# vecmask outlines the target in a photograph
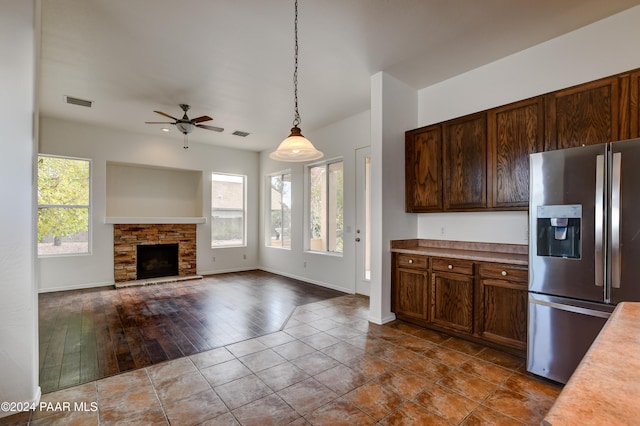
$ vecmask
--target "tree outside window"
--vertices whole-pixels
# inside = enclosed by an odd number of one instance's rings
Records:
[[[84,254],[89,253],[89,219],[90,197],[90,160],[45,156],[38,156],[38,255],[44,256],[49,255]]]
[[[268,187],[269,195],[268,206],[269,234],[267,240],[267,245],[272,247],[291,248],[291,173],[280,173],[268,177]]]
[[[339,161],[320,165],[308,167],[310,185],[309,190],[309,231],[310,235],[309,246],[310,251],[321,251],[343,253],[343,162]]]
[[[245,200],[245,185],[246,177],[241,175],[235,175],[212,173],[212,208],[211,212],[212,244],[212,248],[221,247],[242,246],[246,245],[245,233],[246,227]]]

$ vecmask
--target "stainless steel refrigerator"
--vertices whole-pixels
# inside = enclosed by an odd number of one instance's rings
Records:
[[[529,258],[529,300],[527,366],[528,371],[562,383],[566,383],[617,304],[622,301],[640,301],[640,139],[532,154],[530,158]]]

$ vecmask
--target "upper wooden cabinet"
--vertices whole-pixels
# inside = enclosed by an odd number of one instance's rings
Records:
[[[630,138],[636,138],[640,137],[640,71],[637,71],[630,74],[630,122]]]
[[[490,207],[501,208],[526,209],[528,205],[529,195],[529,154],[544,151],[544,97],[537,97],[494,109],[488,111],[489,170],[492,174],[491,182],[492,186]]]
[[[405,140],[406,211],[413,212],[441,211],[443,207],[442,200],[442,134],[440,125],[435,125],[406,133]]]
[[[487,208],[487,114],[483,112],[443,123],[443,146],[444,188],[443,193],[445,210],[461,210]]]
[[[547,94],[546,121],[547,125],[546,150],[551,150],[598,144],[620,140],[620,76],[615,76]]]
[[[418,129],[406,132],[406,211],[411,212],[474,211],[481,210],[527,210],[529,195],[529,154],[537,152],[597,144],[640,137],[640,69],[609,77]]]

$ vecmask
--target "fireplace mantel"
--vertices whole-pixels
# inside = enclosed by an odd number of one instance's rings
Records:
[[[207,217],[104,217],[104,224],[203,224],[207,222]]]

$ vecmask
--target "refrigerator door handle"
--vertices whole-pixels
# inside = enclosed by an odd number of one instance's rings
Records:
[[[596,162],[596,183],[595,206],[595,285],[600,287],[604,286],[605,278],[604,259],[604,255],[603,251],[604,247],[604,212],[605,164],[605,155],[597,155]]]
[[[620,241],[621,209],[621,152],[614,152],[612,160],[611,202],[611,284],[612,288],[620,288],[621,280],[621,264]]]
[[[610,312],[591,309],[587,307],[577,306],[569,304],[565,304],[550,300],[543,300],[533,297],[530,295],[529,299],[529,303],[534,304],[545,306],[556,309],[569,312],[592,316],[608,319],[611,315]]]

